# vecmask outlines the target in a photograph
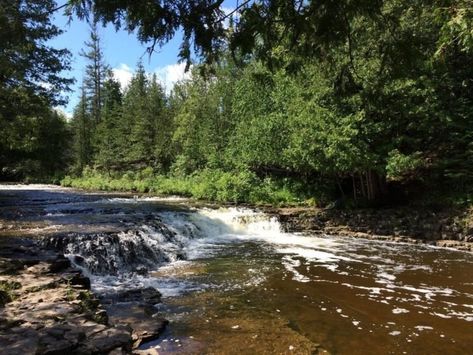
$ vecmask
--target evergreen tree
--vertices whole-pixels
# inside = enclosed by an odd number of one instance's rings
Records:
[[[56,143],[42,140],[37,135],[41,133],[37,128],[37,122],[44,120],[51,115],[51,107],[65,103],[64,94],[73,80],[61,77],[61,71],[70,69],[70,52],[65,49],[54,49],[47,42],[63,32],[59,28],[52,24],[50,16],[55,7],[55,2],[51,0],[3,0],[0,5],[0,130],[2,137],[0,141],[0,179],[2,175],[19,178],[39,169],[28,168],[28,162],[41,165],[41,160],[49,158],[35,153],[37,146],[32,143],[42,141],[47,150],[47,145]],[[57,161],[64,161],[59,156]]]
[[[63,174],[67,165],[71,163],[72,155],[70,144],[72,133],[64,116],[56,111],[48,109],[34,121],[37,140],[35,140],[35,160],[39,162],[40,170],[36,175],[46,181],[52,178],[55,183],[59,182],[58,178]]]
[[[163,88],[158,81],[156,74],[153,74],[152,78],[149,84],[147,92],[147,110],[146,114],[148,118],[150,128],[154,129],[152,140],[152,144],[153,150],[152,154],[154,161],[154,165],[162,171],[166,171],[170,166],[172,154],[171,147],[171,141],[173,128],[169,110],[167,106],[167,99]]]
[[[81,51],[81,55],[85,58],[87,62],[85,70],[84,84],[84,88],[86,92],[90,115],[91,115],[93,124],[98,125],[101,119],[101,112],[103,105],[103,88],[109,68],[104,62],[102,49],[96,21],[93,21],[91,25],[90,38],[85,44],[86,49]]]
[[[129,133],[128,149],[126,150],[125,159],[128,163],[132,164],[145,166],[151,162],[153,158],[156,127],[154,120],[148,113],[147,104],[148,80],[143,65],[139,62],[136,71],[126,92],[124,98],[123,114],[126,127]]]
[[[96,134],[97,140],[97,150],[96,161],[98,166],[109,172],[112,168],[117,166],[123,159],[122,155],[122,151],[126,137],[121,128],[122,102],[122,96],[120,83],[113,78],[113,75],[110,71],[109,76],[104,85],[103,96],[104,105],[102,111],[102,118],[97,128]]]
[[[79,173],[87,166],[91,163],[93,151],[92,146],[92,119],[89,113],[87,105],[87,96],[84,87],[82,87],[81,97],[77,106],[75,107],[72,120],[72,127],[74,135],[73,148],[74,153],[75,169]]]

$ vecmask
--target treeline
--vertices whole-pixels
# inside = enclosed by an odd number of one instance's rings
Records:
[[[52,0],[6,0],[0,9],[0,126],[3,138],[0,142],[0,179],[48,179],[67,174],[63,184],[90,188],[131,190],[176,193],[214,200],[284,203],[303,202],[325,205],[331,201],[358,205],[446,198],[461,203],[471,203],[473,175],[473,38],[471,34],[473,11],[467,0],[390,0],[358,3],[350,1],[266,1],[242,2],[235,20],[222,13],[219,3],[178,1],[182,6],[167,6],[175,1],[154,2],[145,8],[135,1],[109,2],[71,2],[67,7],[68,13],[137,30],[140,40],[164,44],[182,25],[184,34],[180,57],[189,62],[194,52],[201,61],[192,67],[191,79],[178,83],[168,95],[155,77],[148,75],[139,63],[129,87],[122,90],[103,58],[96,26],[92,25],[91,37],[81,54],[87,59],[80,100],[69,123],[52,108],[65,102],[60,96],[71,81],[58,75],[69,66],[69,52],[48,47],[45,43],[61,32],[49,20],[56,9]]]
[[[104,61],[96,24],[94,24],[91,31],[90,40],[85,43],[86,47],[82,54],[87,61],[80,100],[74,111],[71,127],[74,133],[73,149],[74,153],[74,164],[72,168],[72,173],[79,174],[87,167],[110,173],[120,171],[125,171],[130,168],[137,169],[148,167],[169,167],[170,159],[168,148],[170,143],[170,117],[167,106],[167,99],[164,92],[155,75],[150,77],[146,73],[140,62],[138,68],[125,92],[122,92],[119,82],[114,78],[112,72]]]
[[[281,25],[277,34],[279,43],[270,52],[258,53],[257,48],[249,55],[227,49],[222,52],[218,63],[194,66],[191,79],[177,84],[167,97],[155,77],[149,78],[140,64],[129,87],[122,94],[112,76],[105,79],[102,89],[99,120],[92,119],[96,93],[88,97],[84,94],[73,121],[76,134],[76,173],[88,166],[86,177],[82,179],[67,179],[65,183],[79,186],[181,193],[214,200],[292,202],[315,199],[320,205],[338,199],[363,204],[408,199],[415,193],[438,196],[442,192],[468,202],[473,179],[473,125],[471,119],[473,111],[473,58],[468,46],[450,42],[441,44],[445,34],[444,24],[438,17],[438,5],[416,8],[397,1],[385,1],[381,18],[362,13],[349,19],[350,35],[347,41],[333,41],[316,57],[304,56],[299,48],[292,50],[291,34]],[[82,137],[83,127],[91,133]]]

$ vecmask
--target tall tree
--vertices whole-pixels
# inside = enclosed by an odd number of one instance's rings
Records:
[[[155,128],[155,124],[147,114],[147,96],[148,80],[143,65],[139,62],[135,73],[125,93],[123,105],[123,119],[127,128],[129,136],[128,146],[126,150],[125,158],[129,163],[141,165],[145,165],[149,163],[153,156]]]
[[[81,54],[87,61],[85,69],[84,87],[88,100],[90,114],[93,120],[94,125],[98,125],[101,119],[101,112],[103,105],[103,88],[109,68],[104,61],[100,38],[97,26],[97,21],[91,22],[90,39],[84,43],[85,45],[85,50],[82,50]]]
[[[65,49],[55,49],[48,45],[49,40],[59,35],[62,31],[51,23],[50,17],[55,8],[55,2],[51,0],[5,0],[0,3],[0,130],[2,134],[0,141],[0,165],[2,169],[0,176],[6,172],[16,170],[19,165],[25,166],[24,172],[29,170],[25,161],[45,158],[35,154],[31,143],[40,141],[38,129],[33,128],[36,123],[51,113],[51,107],[65,102],[64,94],[73,80],[61,77],[61,72],[70,68],[70,52]],[[55,143],[41,140],[44,145]]]
[[[82,88],[80,100],[77,106],[75,107],[72,120],[72,127],[74,135],[73,148],[74,154],[75,168],[76,172],[81,173],[83,169],[91,163],[93,158],[92,139],[93,126],[91,117],[87,105],[87,97],[84,86]]]
[[[65,49],[55,49],[47,45],[47,41],[63,33],[59,28],[51,23],[50,17],[55,7],[55,2],[51,0],[4,0],[0,6],[0,114],[3,119],[10,120],[14,119],[16,115],[34,112],[36,107],[46,104],[56,105],[64,103],[65,99],[61,95],[66,91],[73,80],[60,77],[61,71],[70,69],[70,52]]]
[[[109,172],[113,167],[117,167],[123,159],[121,148],[125,145],[126,137],[126,133],[121,129],[122,122],[121,118],[122,112],[122,96],[120,83],[113,78],[113,74],[109,71],[109,76],[104,84],[103,97],[104,104],[102,112],[102,117],[96,131],[97,141],[97,150],[96,161],[98,166]]]
[[[162,171],[166,171],[170,166],[172,154],[171,148],[171,140],[173,128],[172,121],[169,110],[167,106],[167,99],[163,87],[158,81],[156,74],[153,74],[148,86],[147,95],[147,108],[146,113],[150,128],[155,132],[149,132],[153,134],[152,141],[154,165]]]
[[[214,90],[215,82],[212,81],[198,75],[198,70],[196,67],[192,81],[182,83],[178,89],[183,100],[179,104],[175,101],[174,105],[178,104],[174,121],[175,130],[173,136],[173,140],[183,165],[181,168],[188,172],[205,167],[212,157],[216,155],[216,143],[213,138],[216,134],[215,129],[215,120],[218,114],[218,107],[219,99]]]

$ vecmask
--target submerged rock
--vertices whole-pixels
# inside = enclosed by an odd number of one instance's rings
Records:
[[[110,324],[126,326],[132,329],[133,348],[137,348],[142,344],[149,341],[157,339],[162,333],[168,323],[164,318],[160,317],[157,308],[154,306],[161,301],[161,293],[153,288],[150,287],[146,288],[142,288],[127,290],[115,293],[103,295],[101,299],[106,308]]]
[[[102,295],[102,300],[106,303],[129,302],[135,302],[144,303],[152,305],[156,304],[161,302],[161,293],[157,290],[151,287],[143,288],[131,289],[122,291],[114,292]]]
[[[157,339],[162,333],[168,323],[168,321],[159,316],[156,309],[151,308],[144,304],[130,303],[132,304],[122,303],[118,303],[107,306],[107,310],[109,317],[110,324],[129,326],[132,330],[133,348],[137,348],[142,344],[149,341]]]

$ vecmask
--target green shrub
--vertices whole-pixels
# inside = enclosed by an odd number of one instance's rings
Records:
[[[87,167],[81,176],[76,178],[67,175],[60,181],[63,186],[95,190],[114,191],[136,191],[142,193],[150,193],[166,195],[176,195],[211,201],[223,202],[263,204],[268,203],[276,205],[288,205],[299,204],[306,200],[305,204],[315,205],[315,199],[303,190],[303,184],[289,179],[274,179],[270,178],[260,179],[251,171],[244,169],[237,171],[227,171],[207,168],[186,176],[173,173],[169,176],[155,175],[152,168],[147,168],[137,173],[130,171],[121,174],[105,174]]]

